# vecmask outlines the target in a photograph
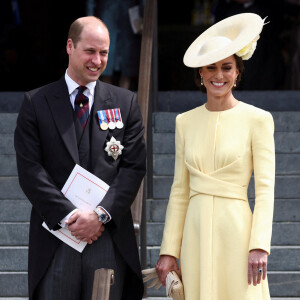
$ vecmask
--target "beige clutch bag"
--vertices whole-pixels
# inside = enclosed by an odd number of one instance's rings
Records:
[[[175,271],[171,271],[167,274],[166,281],[166,293],[167,297],[171,297],[174,300],[184,300],[184,292],[183,285],[178,275]],[[155,268],[151,268],[153,269],[148,269],[142,270],[142,274],[146,276],[144,277],[143,281],[145,282],[152,281],[148,284],[148,288],[154,287],[157,289],[162,285],[158,278]]]

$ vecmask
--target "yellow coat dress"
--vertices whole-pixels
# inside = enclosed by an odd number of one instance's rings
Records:
[[[275,160],[274,147],[274,125],[271,113],[239,101],[236,106],[228,110],[217,112],[208,111],[204,105],[177,116],[176,121],[175,142],[176,150],[174,179],[166,214],[166,220],[160,254],[166,254],[179,258],[185,292],[185,300],[265,300],[270,299],[267,279],[255,287],[247,284],[249,251],[253,249],[262,249],[270,253],[274,197]],[[247,190],[253,169],[255,182],[255,207],[253,215],[250,209],[247,196]]]

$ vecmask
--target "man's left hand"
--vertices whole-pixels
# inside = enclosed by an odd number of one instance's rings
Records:
[[[96,213],[92,211],[86,212],[84,212],[79,210],[74,213],[66,222],[71,233],[74,236],[78,239],[82,241],[84,241],[90,244],[92,244],[92,242],[97,240],[101,235],[104,230],[104,228],[103,223],[100,222],[98,217]]]

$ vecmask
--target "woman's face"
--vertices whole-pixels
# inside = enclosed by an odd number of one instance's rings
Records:
[[[208,95],[220,97],[220,96],[224,96],[230,92],[231,93],[232,88],[237,77],[239,72],[236,66],[236,62],[233,55],[229,57],[213,64],[205,66],[199,69],[200,76],[202,76],[204,85],[206,88]]]

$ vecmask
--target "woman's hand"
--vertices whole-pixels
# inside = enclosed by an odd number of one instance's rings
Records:
[[[166,255],[161,255],[156,265],[156,270],[159,279],[164,286],[166,285],[166,277],[169,271],[176,271],[177,274],[181,274],[180,273],[177,263],[176,258],[172,256]]]
[[[268,254],[266,251],[259,249],[255,249],[250,251],[248,259],[248,284],[251,285],[252,281],[254,286],[261,283],[261,279],[265,280],[266,278],[267,272],[267,268]],[[263,270],[260,273],[259,270]]]

